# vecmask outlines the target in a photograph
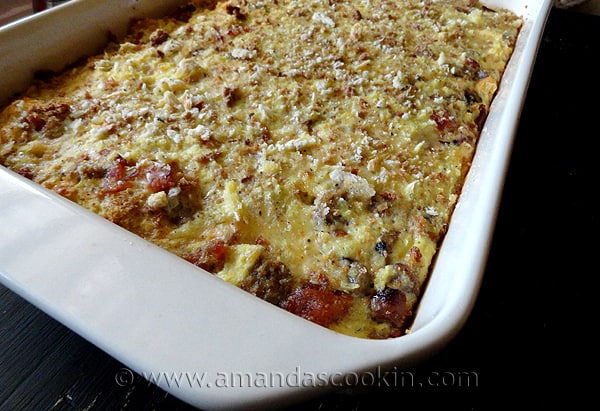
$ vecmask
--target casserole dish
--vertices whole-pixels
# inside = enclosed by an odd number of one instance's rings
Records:
[[[411,333],[396,339],[373,341],[351,338],[328,331],[275,308],[211,276],[202,274],[198,269],[168,253],[3,169],[1,182],[3,235],[0,245],[2,260],[0,271],[6,285],[144,376],[163,374],[201,376],[201,381],[174,386],[163,380],[156,383],[179,398],[203,408],[262,407],[292,401],[320,391],[316,388],[335,389],[349,376],[365,376],[366,380],[377,370],[392,367],[404,367],[439,348],[457,332],[471,309],[479,284],[513,134],[548,7],[497,2],[524,16],[525,24],[481,138],[477,154],[431,276]],[[130,17],[162,12],[180,2],[114,2],[78,1],[3,29],[0,36],[6,59],[2,63],[10,81],[1,83],[4,99],[24,88],[35,71],[42,69],[56,70],[101,46],[107,32],[120,37]],[[64,19],[82,22],[66,29],[61,26]]]

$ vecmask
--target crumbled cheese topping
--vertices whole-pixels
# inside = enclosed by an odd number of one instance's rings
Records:
[[[169,18],[137,20],[127,38],[48,82],[39,82],[0,113],[0,163],[20,173],[231,282],[288,309],[305,295],[339,299],[332,307],[349,304],[343,314],[331,314],[328,327],[344,333],[363,337],[382,338],[403,334],[448,223],[491,102],[510,55],[522,21],[510,12],[485,8],[471,0],[397,0],[307,1],[303,0],[221,1],[213,8],[205,8],[202,1],[194,0],[195,12],[182,9]],[[401,306],[387,307],[392,300]]]

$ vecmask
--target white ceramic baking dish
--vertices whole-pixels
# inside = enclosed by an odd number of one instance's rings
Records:
[[[440,349],[456,335],[472,309],[482,277],[513,139],[536,53],[552,0],[488,0],[486,4],[506,7],[523,16],[525,24],[480,139],[474,161],[437,258],[410,334],[389,340],[369,340],[340,335],[273,306],[217,278],[0,166],[0,282],[125,364],[183,401],[204,409],[265,409],[281,406],[342,387],[344,383],[374,384],[385,369],[401,370]],[[24,90],[38,69],[57,70],[83,56],[96,51],[106,42],[108,32],[118,36],[124,34],[128,21],[135,16],[158,14],[185,1],[115,0],[74,0],[64,5],[0,28],[0,104],[14,93]]]

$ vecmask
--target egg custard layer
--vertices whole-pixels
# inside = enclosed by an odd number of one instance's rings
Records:
[[[163,18],[135,20],[126,38],[112,41],[101,53],[56,74],[38,80],[23,94],[14,98],[0,113],[0,163],[207,271],[283,309],[338,332],[357,337],[380,339],[401,336],[408,330],[469,167],[483,125],[522,24],[521,18],[506,10],[486,7],[474,0],[233,0],[224,2],[194,1]]]

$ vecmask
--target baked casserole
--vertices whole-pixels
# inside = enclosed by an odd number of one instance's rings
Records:
[[[522,18],[505,9],[493,9],[473,0],[340,0],[318,1],[280,0],[231,0],[227,1],[193,1],[165,17],[134,20],[125,39],[113,38],[103,51],[57,73],[42,73],[27,91],[13,98],[0,113],[0,163],[232,284],[290,312],[338,332],[357,337],[380,339],[400,336],[408,332],[434,260],[457,201],[489,109],[521,28]]]

